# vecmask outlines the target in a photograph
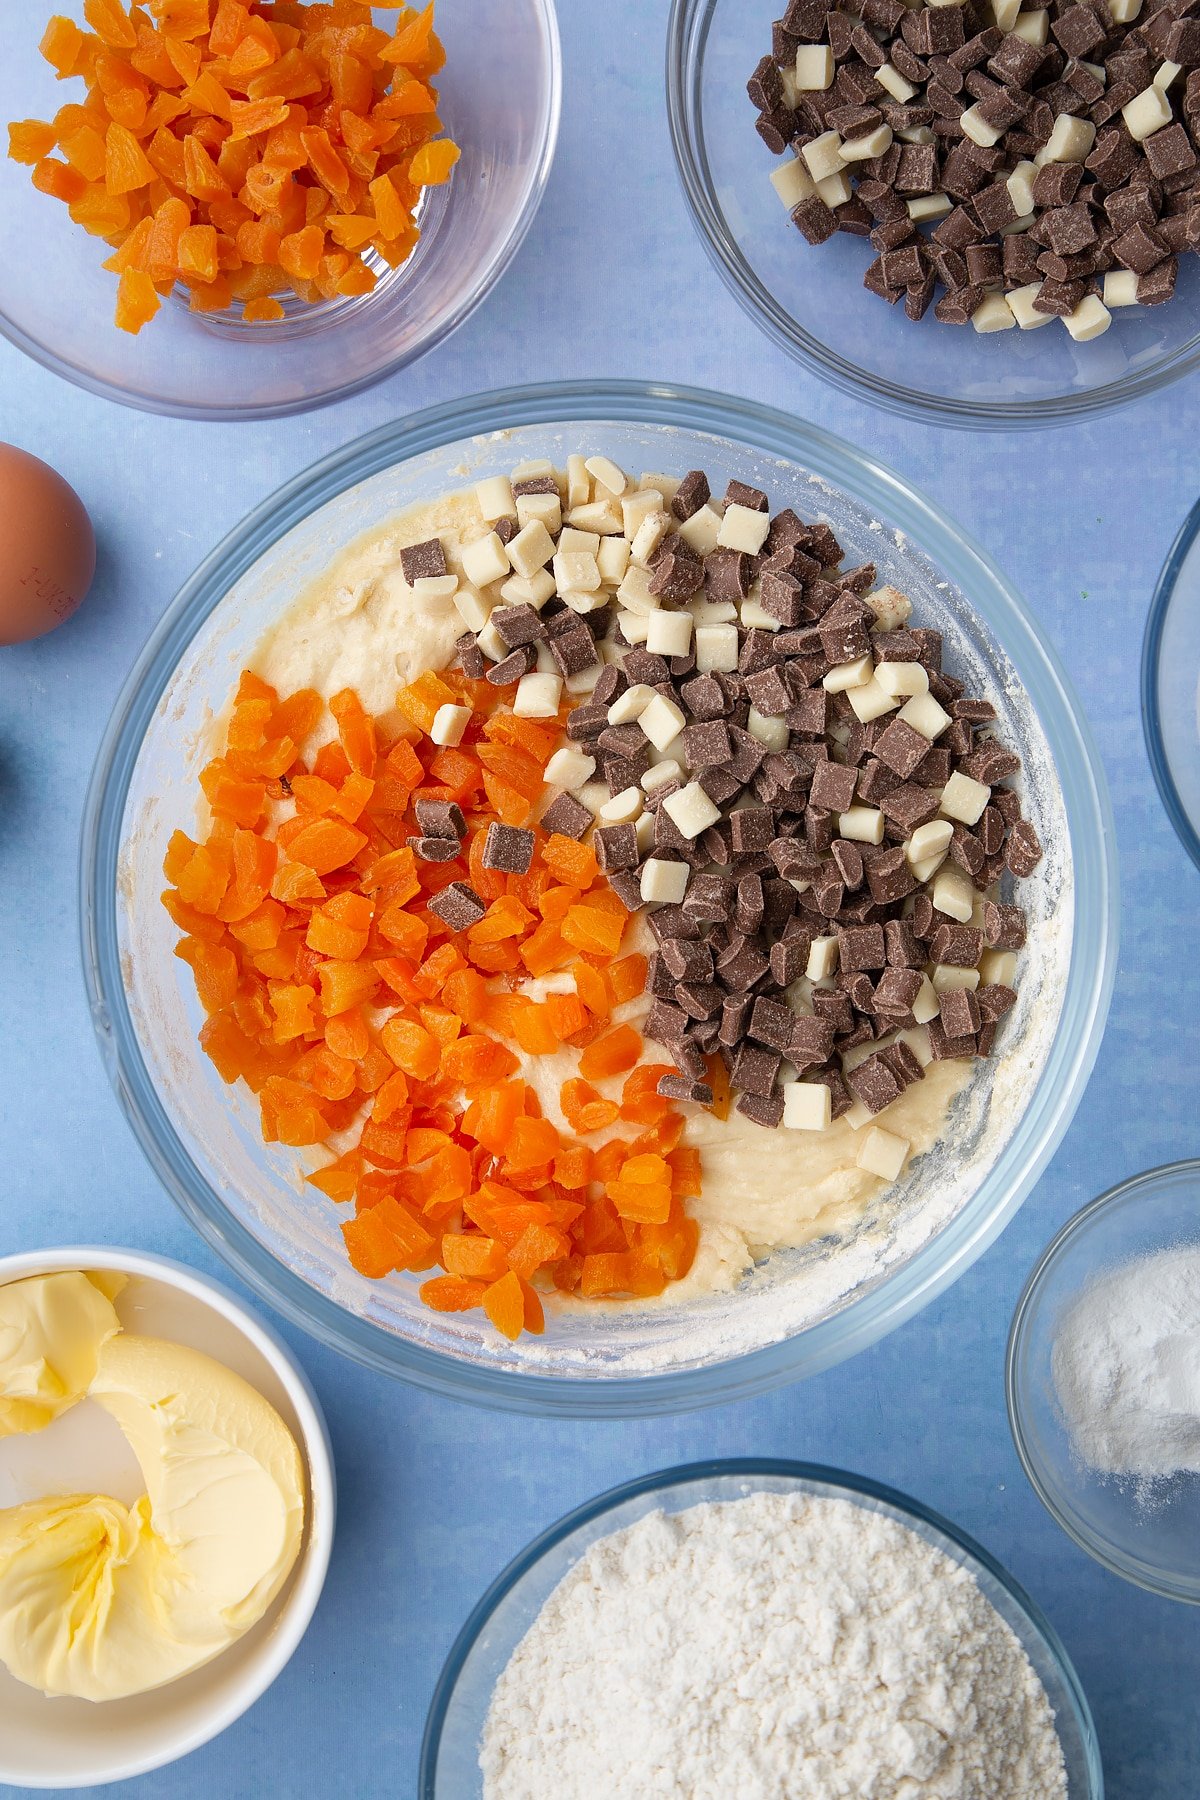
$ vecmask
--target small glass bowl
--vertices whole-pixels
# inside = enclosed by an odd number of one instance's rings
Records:
[[[1104,1788],[1097,1739],[1087,1700],[1063,1646],[1035,1604],[988,1553],[950,1522],[895,1490],[834,1468],[782,1460],[730,1459],[676,1467],[617,1487],[572,1512],[533,1541],[492,1584],[471,1613],[449,1655],[433,1696],[422,1747],[418,1800],[478,1800],[482,1790],[477,1754],[496,1681],[554,1588],[596,1541],[626,1528],[655,1510],[674,1514],[703,1503],[734,1501],[762,1491],[846,1500],[908,1528],[969,1572],[986,1598],[1013,1631],[1037,1673],[1053,1710],[1068,1777],[1068,1800],[1102,1800]]]
[[[446,49],[446,63],[436,78],[440,119],[463,153],[447,184],[426,191],[420,212],[421,238],[412,256],[368,295],[309,307],[296,303],[276,324],[246,325],[237,314],[197,315],[173,295],[136,338],[113,324],[117,277],[102,268],[110,248],[73,223],[64,205],[32,188],[30,169],[0,157],[0,206],[8,248],[0,263],[0,333],[45,367],[86,389],[148,412],[205,419],[267,418],[305,411],[346,397],[387,377],[437,345],[469,317],[503,275],[534,218],[552,165],[560,116],[561,58],[554,0],[505,0],[503,25],[481,36],[476,8],[451,3],[438,8],[437,27]],[[37,50],[41,28],[29,7],[15,6],[0,17],[0,122],[52,114],[84,91],[77,80],[58,81]]]
[[[1121,1578],[1161,1595],[1200,1605],[1200,1474],[1183,1474],[1156,1481],[1151,1489],[1088,1469],[1075,1452],[1056,1395],[1051,1358],[1061,1319],[1094,1280],[1129,1260],[1185,1244],[1200,1244],[1200,1159],[1163,1166],[1115,1186],[1075,1215],[1051,1243],[1031,1275],[1016,1309],[1009,1337],[1006,1378],[1009,1419],[1018,1454],[1036,1493],[1059,1525],[1092,1557]]]
[[[1200,868],[1200,546],[1200,502],[1187,517],[1163,566],[1151,605],[1143,642],[1141,684],[1143,724],[1149,758],[1163,804],[1179,837],[1194,863]]]
[[[99,1042],[120,1099],[153,1166],[192,1222],[249,1283],[297,1323],[371,1366],[484,1405],[571,1416],[642,1414],[721,1402],[824,1368],[875,1341],[942,1291],[985,1250],[1034,1184],[1070,1121],[1097,1052],[1115,974],[1115,841],[1101,766],[1074,698],[1036,619],[989,560],[930,503],[870,457],[785,414],[724,395],[637,382],[583,382],[504,390],[420,412],[345,446],[271,496],[209,556],[164,615],[125,686],[97,760],[83,828],[81,905],[86,976]],[[173,953],[178,935],[159,899],[163,850],[174,827],[191,828],[210,730],[263,634],[341,546],[419,502],[537,456],[560,464],[584,445],[634,471],[706,467],[717,492],[734,477],[831,524],[852,565],[875,562],[881,579],[904,585],[921,620],[944,633],[948,666],[998,705],[1002,736],[1022,756],[1022,797],[1047,853],[1029,890],[1030,930],[1017,1007],[1007,1021],[1003,1055],[979,1070],[956,1100],[950,1132],[845,1238],[776,1253],[728,1293],[548,1312],[546,1335],[505,1343],[473,1314],[435,1314],[419,1302],[417,1275],[366,1281],[346,1261],[338,1209],[305,1185],[297,1153],[264,1144],[251,1096],[225,1085],[196,1042],[201,1019],[190,973]]]
[[[683,191],[706,249],[722,277],[751,318],[790,355],[859,400],[945,425],[986,429],[1055,426],[1132,401],[1200,367],[1200,259],[1182,257],[1176,298],[1161,307],[1120,309],[1103,337],[1076,344],[1059,323],[1033,332],[1014,330],[987,335],[941,324],[929,316],[915,324],[862,286],[871,251],[863,240],[841,233],[814,249],[792,225],[768,178],[776,163],[758,137],[745,83],[771,44],[771,23],[781,10],[777,0],[673,0],[668,36],[667,77],[670,128]]]

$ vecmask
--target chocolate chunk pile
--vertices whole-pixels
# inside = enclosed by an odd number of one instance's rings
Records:
[[[767,495],[735,481],[715,500],[705,475],[645,476],[635,489],[607,458],[572,459],[567,475],[539,492],[536,510],[522,505],[521,481],[479,484],[488,524],[509,524],[462,550],[463,569],[510,568],[484,589],[463,582],[453,597],[463,619],[479,621],[458,640],[457,660],[472,677],[512,685],[515,714],[555,717],[564,691],[574,699],[563,745],[550,760],[540,829],[590,841],[610,885],[630,911],[644,908],[656,946],[648,973],[652,1002],[642,1030],[667,1048],[679,1074],[663,1078],[662,1094],[710,1104],[709,1058],[723,1059],[740,1112],[761,1125],[818,1129],[857,1105],[863,1117],[883,1111],[932,1059],[986,1056],[1015,997],[1011,983],[1026,924],[1022,909],[997,898],[1003,883],[1034,871],[1042,850],[1010,783],[1020,760],[994,737],[995,709],[943,669],[940,633],[910,626],[911,603],[867,566],[842,569],[843,552],[827,523],[806,523],[789,508],[770,516]],[[493,823],[485,843],[486,866],[520,873],[531,865],[535,834]],[[457,809],[420,812],[418,853],[459,838]],[[477,897],[462,883],[439,899],[448,924],[473,924]]]
[[[772,151],[796,153],[772,178],[806,240],[819,245],[839,230],[869,239],[876,253],[863,285],[918,321],[932,305],[937,319],[986,331],[1041,325],[1058,315],[1076,339],[1093,338],[1109,326],[1113,307],[1160,304],[1175,294],[1179,254],[1200,248],[1200,0],[1051,0],[1046,7],[1019,11],[1020,0],[980,0],[908,8],[899,0],[862,0],[861,12],[830,8],[824,0],[792,0],[748,85],[762,137]]]

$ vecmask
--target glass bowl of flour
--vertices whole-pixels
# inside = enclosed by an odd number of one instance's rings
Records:
[[[875,1341],[934,1298],[992,1242],[1032,1188],[1066,1129],[1095,1060],[1116,968],[1115,840],[1100,761],[1069,685],[1036,616],[987,557],[932,503],[878,461],[792,416],[725,395],[642,382],[592,381],[503,390],[419,412],[345,446],[271,496],[208,557],[163,616],[120,698],[94,773],[83,836],[83,951],[95,1028],[119,1099],[156,1172],[194,1225],[262,1298],[328,1344],[382,1371],[485,1405],[573,1416],[646,1414],[726,1401],[826,1367]],[[779,1179],[754,1185],[771,1216],[733,1231],[703,1219],[698,1274],[653,1302],[548,1306],[546,1333],[507,1343],[476,1314],[437,1314],[419,1302],[419,1274],[370,1281],[348,1266],[340,1226],[345,1213],[306,1182],[303,1155],[262,1140],[257,1106],[247,1090],[227,1087],[196,1041],[202,1018],[189,972],[174,954],[177,930],[161,904],[163,852],[174,828],[194,829],[198,776],[237,678],[292,606],[325,594],[337,653],[357,635],[340,624],[341,590],[328,574],[340,552],[368,537],[387,550],[396,516],[535,458],[561,466],[582,450],[614,459],[624,471],[706,469],[717,494],[734,478],[832,527],[851,565],[870,564],[912,599],[915,621],[943,632],[946,668],[997,707],[999,736],[1021,756],[1020,797],[1046,854],[1021,891],[1030,925],[997,1055],[968,1069],[936,1140],[895,1183],[877,1182],[865,1210],[848,1217],[841,1186],[810,1179],[812,1150],[782,1141],[815,1133],[771,1133]],[[361,648],[364,667],[393,670],[398,650],[384,627]],[[360,583],[350,609],[377,628]]]
[[[1014,1316],[1008,1348],[1007,1393],[1013,1436],[1028,1477],[1051,1515],[1078,1544],[1110,1571],[1153,1592],[1200,1605],[1200,1162],[1193,1159],[1149,1171],[1115,1187],[1075,1215],[1049,1247],[1031,1276]]]
[[[575,1800],[784,1794],[820,1800],[896,1791],[991,1800],[1102,1800],[1103,1782],[1094,1727],[1079,1681],[1052,1629],[1004,1570],[953,1525],[891,1489],[835,1469],[785,1461],[734,1459],[679,1467],[623,1485],[571,1513],[529,1545],[481,1598],[450,1654],[431,1705],[422,1754],[419,1800]]]

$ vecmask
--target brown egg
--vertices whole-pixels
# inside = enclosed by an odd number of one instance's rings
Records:
[[[37,638],[59,625],[76,610],[90,586],[95,568],[95,539],[90,519],[79,497],[63,478],[41,460],[11,445],[0,443],[0,645],[11,645]]]

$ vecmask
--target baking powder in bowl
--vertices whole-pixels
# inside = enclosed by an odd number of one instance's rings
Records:
[[[659,1511],[595,1543],[556,1587],[498,1680],[480,1746],[485,1800],[928,1800],[1067,1800],[1066,1774],[1049,1701],[1023,1648],[966,1570],[898,1521],[846,1500],[762,1491],[735,1501],[701,1504],[673,1515]]]

